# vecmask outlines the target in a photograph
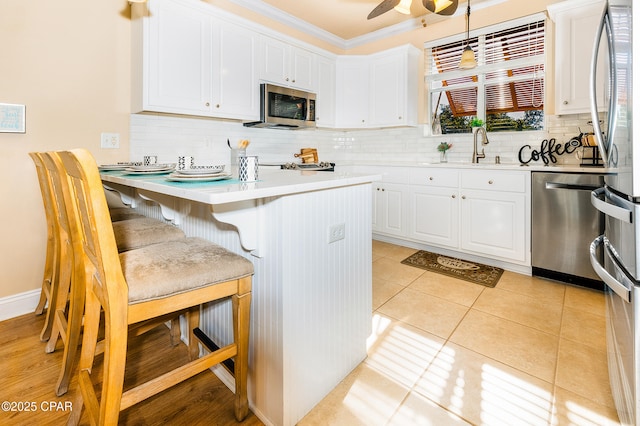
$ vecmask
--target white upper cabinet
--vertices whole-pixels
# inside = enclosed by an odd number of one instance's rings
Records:
[[[259,117],[259,101],[255,62],[257,43],[257,34],[245,28],[216,19],[205,7],[197,3],[172,0],[153,0],[148,3],[148,13],[141,19],[135,19],[133,25],[134,73],[133,112],[150,111],[226,118],[254,120]]]
[[[555,114],[567,114],[584,113],[590,111],[590,67],[596,33],[603,9],[603,2],[599,0],[572,0],[554,4],[548,7],[550,15],[555,24]],[[604,108],[606,52],[605,43],[601,43],[599,57],[596,87],[599,108]]]
[[[214,26],[213,49],[213,67],[212,71],[213,81],[212,101],[213,115],[226,118],[253,119],[258,119],[260,113],[259,96],[255,63],[257,53],[258,35],[244,28],[221,21],[218,25]]]
[[[419,50],[412,46],[405,46],[371,56],[370,69],[370,101],[369,124],[373,127],[417,126],[418,84],[418,66]]]
[[[210,17],[193,8],[187,7],[179,3],[167,1],[153,1],[148,4],[148,15],[141,19],[133,20],[134,25],[138,25],[137,30],[142,32],[138,38],[134,37],[134,46],[138,45],[141,50],[138,56],[142,63],[142,69],[134,71],[134,80],[141,77],[141,87],[134,88],[134,112],[149,111],[200,115],[209,113],[211,102],[211,80],[212,58],[211,52],[212,32],[212,21]],[[135,95],[142,94],[141,100]]]
[[[419,60],[420,53],[418,49],[412,46],[404,46],[367,56],[340,56],[337,61],[336,84],[336,127],[347,128],[374,128],[400,126],[413,126],[417,124]]]
[[[270,82],[278,85],[296,88],[312,92],[316,92],[316,54],[306,50],[289,44],[271,37],[261,36],[261,47],[260,70],[259,77],[261,80]]]
[[[316,104],[316,125],[319,127],[335,127],[336,80],[336,62],[335,58],[331,58],[318,55],[317,60],[317,81]]]
[[[365,56],[341,56],[337,58],[336,77],[336,127],[341,128],[363,128],[368,126],[369,122],[369,59]]]

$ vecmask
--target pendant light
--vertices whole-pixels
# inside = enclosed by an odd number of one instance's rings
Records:
[[[477,64],[474,53],[469,44],[469,30],[470,12],[471,14],[470,5],[470,0],[468,0],[467,14],[466,19],[467,36],[466,40],[467,44],[463,51],[461,59],[459,66],[460,69],[471,69],[476,68]]]
[[[410,9],[412,2],[412,0],[401,0],[399,4],[398,5],[394,7],[394,10],[403,14],[410,14]]]

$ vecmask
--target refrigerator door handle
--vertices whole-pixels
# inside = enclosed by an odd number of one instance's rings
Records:
[[[592,267],[598,276],[604,281],[607,286],[625,301],[629,303],[631,302],[631,292],[625,285],[621,283],[606,270],[600,263],[597,257],[597,247],[604,245],[604,237],[602,234],[592,242],[590,246],[590,259]],[[615,258],[611,260],[615,263]],[[606,245],[603,249],[607,250]]]
[[[617,102],[617,76],[614,69],[615,59],[615,54],[613,41],[611,37],[611,28],[610,19],[608,11],[608,2],[605,2],[603,13],[596,34],[590,68],[590,85],[589,89],[590,99],[590,106],[595,139],[605,164],[609,164],[610,147],[607,145],[607,141],[603,135],[598,111],[597,100],[597,80],[596,78],[599,46],[603,33],[606,35],[609,57],[609,90],[610,96],[608,110],[608,131],[609,133],[607,138],[609,142],[613,140],[613,134],[615,127],[616,114],[614,109]]]
[[[605,188],[599,188],[591,192],[591,202],[594,207],[598,210],[607,215],[615,218],[626,223],[632,223],[633,211],[617,206],[613,204],[607,203],[600,198],[605,192]]]

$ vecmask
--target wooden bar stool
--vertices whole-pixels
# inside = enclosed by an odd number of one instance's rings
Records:
[[[223,248],[200,238],[187,238],[183,240],[152,245],[118,254],[112,223],[109,216],[97,166],[92,156],[84,149],[49,154],[59,155],[63,164],[60,174],[67,173],[70,190],[65,201],[69,216],[74,256],[77,260],[74,270],[86,283],[85,320],[79,371],[80,392],[69,420],[69,424],[78,424],[82,411],[81,407],[86,407],[92,422],[101,425],[117,425],[119,412],[223,361],[234,358],[235,392],[235,416],[239,422],[248,415],[247,381],[252,265],[250,261]],[[188,308],[189,344],[192,360],[185,365],[123,393],[123,385],[129,325],[155,320]],[[198,328],[200,304],[229,298],[232,303],[234,341],[198,359],[198,335],[202,333]],[[104,363],[101,392],[98,400],[92,380],[92,368],[95,355],[104,348]],[[98,332],[101,311],[104,311],[105,339],[99,345]]]
[[[61,395],[66,393],[75,362],[81,330],[68,328],[70,312],[68,301],[73,284],[78,282],[72,278],[72,264],[73,264],[68,217],[64,203],[63,191],[68,188],[60,183],[57,168],[52,158],[43,153],[29,153],[36,167],[47,215],[47,222],[51,221],[53,236],[53,250],[47,253],[47,265],[51,262],[51,268],[45,267],[45,274],[49,273],[47,281],[47,290],[49,306],[41,339],[46,331],[48,339],[45,352],[50,353],[55,351],[58,340],[62,340],[64,347],[63,361],[58,381],[56,385],[56,394]],[[154,219],[144,217],[115,223],[116,239],[120,251],[138,248],[148,245],[177,240],[186,238],[185,233],[178,228]],[[178,320],[172,320],[172,343],[178,344],[180,336]],[[79,291],[84,295],[84,285],[82,281]]]

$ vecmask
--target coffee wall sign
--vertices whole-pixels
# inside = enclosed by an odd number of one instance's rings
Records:
[[[574,138],[565,143],[557,143],[555,138],[545,139],[542,141],[539,149],[534,149],[529,145],[525,145],[520,148],[518,155],[518,159],[522,165],[527,165],[532,161],[542,160],[546,166],[547,164],[557,162],[557,156],[573,153],[582,146],[581,140]]]

